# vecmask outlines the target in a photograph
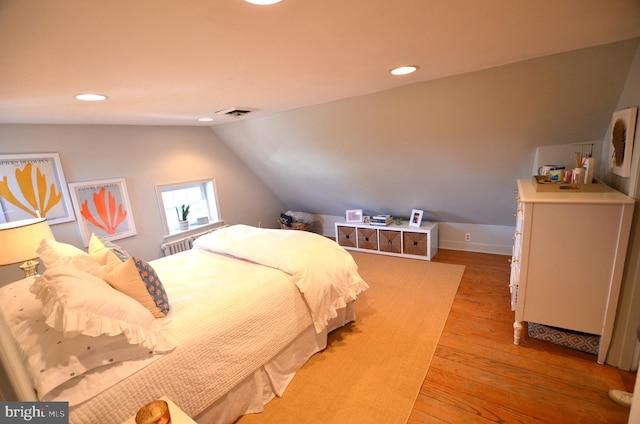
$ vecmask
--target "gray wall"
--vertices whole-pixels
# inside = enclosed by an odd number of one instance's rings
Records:
[[[492,225],[513,226],[515,179],[530,176],[536,147],[602,139],[617,103],[638,45],[638,39],[530,60],[486,70],[402,87],[378,93],[213,127],[213,131],[292,209],[339,216],[347,209],[362,208],[366,212],[408,216],[413,208],[425,210],[424,220]]]
[[[274,227],[279,213],[286,210],[285,206],[239,158],[206,127],[188,127],[48,125],[0,125],[0,154],[55,152],[59,153],[67,183],[124,177],[138,235],[116,241],[132,254],[149,261],[161,256],[160,244],[164,241],[154,185],[208,178],[215,178],[222,218],[228,224],[241,223],[256,225],[261,221],[265,226]],[[51,226],[56,239],[79,247],[83,245],[77,221]],[[0,284],[22,278],[17,266],[0,267]]]
[[[634,217],[627,256],[623,283],[612,344],[607,363],[625,369],[638,367],[638,359],[634,358],[634,354],[639,355],[636,334],[636,329],[640,322],[640,206],[638,202],[640,198],[640,119],[636,121],[635,142],[632,161],[631,178],[623,178],[609,173],[605,180],[614,187],[636,199],[636,205],[634,211]],[[638,48],[621,96],[617,105],[616,110],[640,106],[640,48]],[[611,129],[610,125],[604,138],[606,150],[605,157],[609,156],[608,143],[608,135]]]

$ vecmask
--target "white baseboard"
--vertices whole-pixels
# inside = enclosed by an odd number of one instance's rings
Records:
[[[438,226],[439,230],[439,248],[444,249],[456,250],[504,255],[512,255],[512,250],[513,242],[512,238],[515,232],[515,226],[504,226],[473,224],[451,223],[440,222]],[[335,238],[335,223],[344,221],[344,217],[340,216],[322,215],[316,215],[315,230],[319,233],[326,236]],[[471,237],[471,241],[465,241],[465,234],[469,233]]]
[[[512,255],[512,246],[506,246],[487,244],[479,243],[463,242],[440,240],[439,243],[439,249],[454,250],[483,253],[503,255]]]

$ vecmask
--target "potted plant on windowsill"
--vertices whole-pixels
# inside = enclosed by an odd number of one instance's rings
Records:
[[[190,210],[190,206],[184,204],[180,206],[180,208],[176,207],[176,214],[177,212],[180,228],[180,230],[187,230],[189,227],[188,217]]]

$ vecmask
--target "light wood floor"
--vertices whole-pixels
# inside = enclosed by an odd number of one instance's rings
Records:
[[[597,365],[595,356],[534,339],[525,338],[519,347],[513,344],[513,314],[510,310],[508,256],[444,250],[440,250],[433,261],[466,265],[466,269],[428,373],[409,420],[408,424],[443,423],[626,423],[629,410],[612,402],[607,393],[610,388],[632,391],[636,373],[625,372],[607,365]]]

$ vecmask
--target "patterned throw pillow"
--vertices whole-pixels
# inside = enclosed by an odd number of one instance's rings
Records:
[[[123,293],[135,299],[152,313],[155,318],[163,318],[170,312],[170,307],[167,294],[155,270],[146,262],[136,257],[132,257],[122,262],[114,253],[107,256],[107,267],[109,270],[106,275],[107,282],[113,287]]]
[[[125,249],[118,245],[99,236],[92,234],[89,245],[89,254],[95,261],[101,265],[106,265],[109,252],[113,253],[123,262],[131,257]]]

